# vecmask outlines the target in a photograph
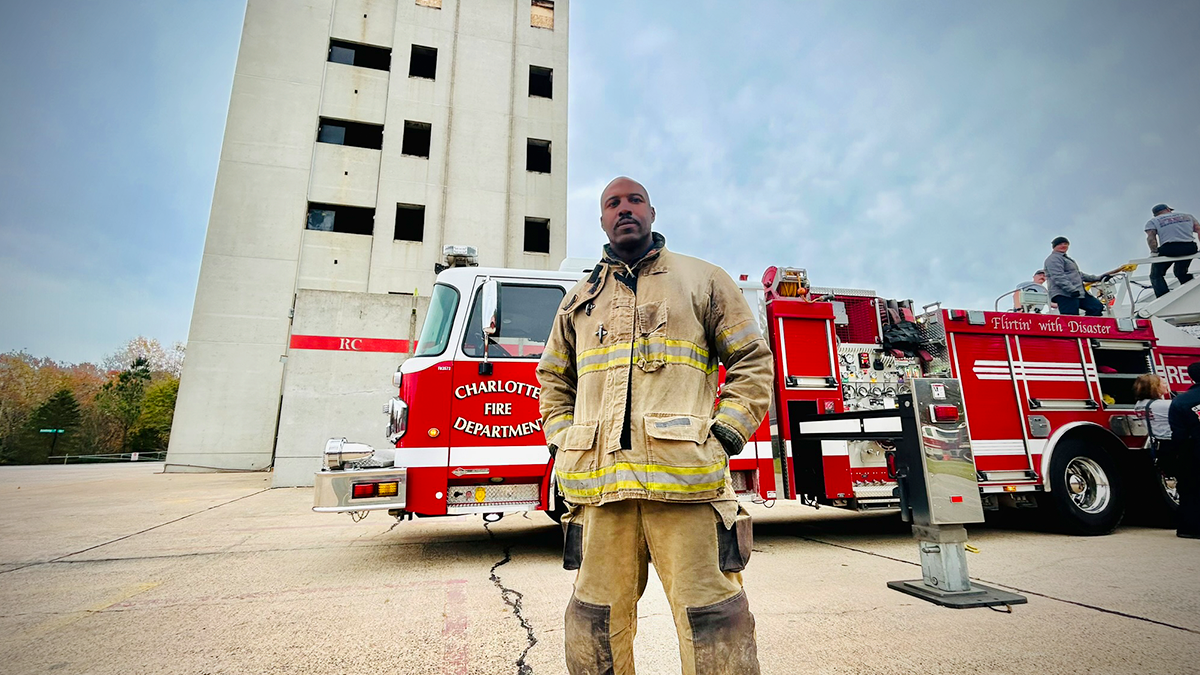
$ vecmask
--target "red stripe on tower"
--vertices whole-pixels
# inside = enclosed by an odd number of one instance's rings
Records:
[[[292,335],[290,343],[290,349],[309,350],[320,350],[362,352],[404,353],[409,351],[409,341],[397,339],[367,338],[334,336]]]

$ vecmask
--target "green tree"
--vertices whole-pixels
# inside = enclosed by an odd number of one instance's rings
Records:
[[[80,405],[70,390],[60,389],[35,409],[29,417],[23,432],[5,452],[3,458],[4,463],[13,464],[45,464],[50,455],[65,452],[71,437],[80,423],[81,413]],[[42,429],[64,430],[64,434],[52,433],[41,433]]]
[[[115,377],[104,384],[96,395],[96,403],[100,411],[114,420],[120,430],[121,452],[128,450],[131,431],[141,415],[145,393],[151,381],[151,372],[147,359],[139,357],[134,360],[128,368],[118,373]]]
[[[141,452],[165,451],[168,445],[174,410],[178,393],[179,379],[169,377],[151,385],[147,390],[143,400],[141,414],[136,422],[131,440],[131,450]]]

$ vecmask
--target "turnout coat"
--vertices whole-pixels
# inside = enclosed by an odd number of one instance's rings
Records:
[[[716,502],[735,498],[727,483],[728,452],[738,453],[762,421],[769,403],[772,375],[771,353],[747,301],[729,275],[711,263],[665,250],[665,238],[654,232],[654,247],[632,266],[614,257],[606,245],[604,261],[565,295],[537,370],[544,433],[554,455],[557,481],[568,502],[595,505],[632,498],[660,501]],[[718,363],[726,367],[726,377],[718,397]]]

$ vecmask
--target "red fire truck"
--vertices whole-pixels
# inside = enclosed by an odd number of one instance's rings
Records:
[[[893,408],[914,377],[957,378],[961,383],[968,439],[925,438],[925,447],[972,455],[985,509],[1043,506],[1069,531],[1093,535],[1113,530],[1131,503],[1146,503],[1165,510],[1175,504],[1174,479],[1156,470],[1148,451],[1146,422],[1133,408],[1132,381],[1141,373],[1164,375],[1176,391],[1188,388],[1186,365],[1200,358],[1200,340],[1156,319],[955,310],[930,305],[916,313],[911,302],[886,300],[869,291],[810,287],[803,269],[771,267],[760,282],[742,282],[748,301],[756,308],[775,357],[776,379],[770,416],[729,466],[732,485],[743,499],[766,502],[781,498],[859,510],[896,508],[895,481],[888,474],[886,441],[808,441],[802,433],[846,422],[811,420],[822,413]],[[492,521],[509,512],[544,510],[556,519],[562,512],[538,411],[539,385],[533,373],[558,306],[581,273],[458,267],[440,273],[416,350],[393,377],[400,394],[386,403],[388,449],[331,438],[324,452],[325,467],[315,475],[314,511],[362,514],[381,509],[399,518],[477,513]],[[894,418],[879,418],[878,425],[894,424]]]

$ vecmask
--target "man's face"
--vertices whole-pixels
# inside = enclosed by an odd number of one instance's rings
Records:
[[[1054,247],[1054,250],[1065,254],[1069,248],[1069,242],[1063,243]]]
[[[1033,276],[1033,282],[1039,284],[1044,284],[1046,280],[1046,275],[1043,273],[1038,273]]]
[[[655,218],[655,211],[649,202],[647,191],[639,183],[627,178],[618,178],[608,185],[601,197],[601,225],[611,245],[619,249],[630,249],[650,239],[651,227]]]

